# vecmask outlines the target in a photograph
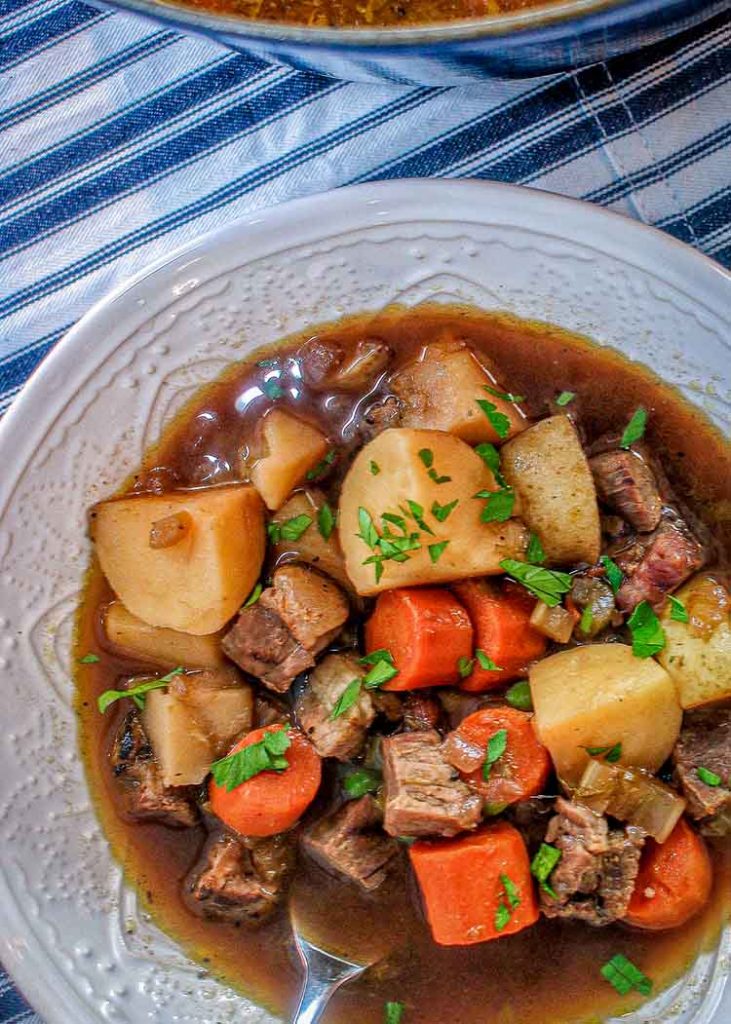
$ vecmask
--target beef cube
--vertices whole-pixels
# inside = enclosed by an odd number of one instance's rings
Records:
[[[662,520],[657,529],[649,536],[637,563],[635,550],[633,554],[634,566],[624,561],[623,570],[630,573],[621,586],[616,597],[617,606],[625,612],[631,611],[641,602],[646,600],[658,610],[664,602],[666,594],[673,591],[703,565],[705,558],[704,549],[683,521],[675,515]]]
[[[257,677],[268,687],[276,692],[286,692],[297,675],[314,666],[316,654],[330,643],[347,619],[349,611],[347,599],[337,585],[315,570],[296,564],[288,564],[275,571],[271,587],[264,590],[256,604],[242,610],[236,622],[223,639],[222,644],[225,653],[244,670]]]
[[[198,822],[198,811],[190,789],[183,787],[168,787],[163,785],[161,773],[137,711],[132,710],[124,718],[115,736],[110,756],[114,776],[123,789],[125,814],[136,820],[157,820],[171,827],[190,827]]]
[[[355,801],[347,802],[334,813],[317,822],[306,831],[303,837],[303,844],[305,851],[327,871],[356,883],[368,891],[378,888],[386,878],[388,865],[398,853],[398,842],[384,834],[381,828],[383,817],[379,806],[371,795],[366,795]]]
[[[590,465],[599,498],[606,505],[620,514],[637,530],[644,533],[654,530],[659,524],[662,512],[662,501],[652,467],[635,451],[618,449],[597,455],[590,459]]]
[[[337,758],[342,761],[350,760],[360,752],[364,744],[367,731],[376,714],[371,695],[362,687],[355,702],[338,717],[332,719],[332,713],[339,699],[352,681],[363,677],[364,669],[352,654],[329,654],[310,675],[308,685],[298,703],[296,712],[300,725],[320,756]]]
[[[294,862],[294,849],[290,838],[282,835],[259,839],[239,837],[227,833],[212,836],[207,843],[201,858],[189,876],[186,887],[189,904],[195,913],[206,918],[234,922],[260,923],[270,917],[281,903]]]
[[[676,777],[688,802],[688,813],[702,822],[702,829],[713,834],[721,834],[731,830],[731,709],[709,709],[686,713],[680,735],[673,752],[673,759]],[[710,786],[701,779],[698,773],[699,768],[711,772],[722,780],[720,785]]]
[[[439,728],[442,720],[442,708],[438,700],[434,697],[422,692],[410,692],[406,697],[403,707],[403,716],[404,728],[409,731],[431,731]]]
[[[545,916],[578,919],[595,926],[603,926],[623,917],[626,913],[637,875],[644,838],[640,830],[630,827],[610,830],[606,818],[577,803],[559,797],[555,804],[557,813],[549,822],[545,840],[561,851],[562,857],[550,876],[549,885],[556,898],[541,888],[541,908]]]
[[[385,814],[385,830],[393,836],[426,836],[431,835],[452,836],[463,830],[475,828],[481,819],[482,799],[468,787],[444,758],[441,739],[437,731],[401,733],[384,739],[382,743],[386,805]]]

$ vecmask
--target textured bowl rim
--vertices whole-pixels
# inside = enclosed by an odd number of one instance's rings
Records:
[[[403,206],[430,212],[430,218],[448,224],[456,219],[451,204],[487,209],[495,222],[540,232],[561,226],[562,236],[614,256],[651,274],[658,266],[677,289],[704,301],[711,311],[726,321],[731,307],[731,271],[664,232],[590,203],[523,186],[465,179],[400,179],[349,186],[269,207],[212,230],[170,252],[119,285],[93,305],[69,331],[29,379],[0,423],[0,459],[12,452],[10,473],[0,477],[0,514],[10,502],[19,475],[33,455],[35,438],[32,428],[34,408],[43,408],[45,394],[59,390],[68,395],[86,353],[93,354],[103,321],[119,316],[119,304],[130,303],[132,293],[158,274],[166,281],[217,248],[248,237],[251,246],[238,246],[241,252],[256,248],[257,254],[241,260],[241,264],[287,248],[287,230],[301,229],[313,239],[329,237],[333,216],[350,217],[354,229],[386,224],[388,215],[397,223]],[[51,1024],[100,1024],[100,1019],[83,1004],[64,977],[45,955],[44,947],[0,874],[0,950],[7,969],[33,1006]]]

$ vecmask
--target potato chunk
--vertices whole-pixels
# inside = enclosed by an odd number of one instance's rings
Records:
[[[621,743],[620,764],[657,771],[670,754],[679,734],[682,712],[673,682],[667,672],[651,658],[641,659],[634,656],[629,646],[611,643],[582,646],[555,654],[534,664],[529,671],[530,686],[535,712],[534,723],[538,737],[548,749],[560,778],[570,785],[577,784],[590,757],[585,748],[609,748]]]
[[[250,485],[228,485],[205,489],[173,492],[160,495],[144,494],[101,502],[92,513],[91,532],[102,569],[113,590],[128,611],[150,625],[200,635],[217,632],[236,613],[258,579],[264,556],[265,543],[264,510],[258,493]],[[163,548],[150,546],[151,527],[165,518],[186,511],[191,517],[191,528],[177,544]]]
[[[308,470],[312,469],[324,456],[328,447],[327,439],[319,430],[295,416],[278,409],[272,409],[263,420],[261,426],[266,455],[255,464],[251,472],[251,481],[259,492],[270,511],[280,507],[294,488],[303,481]]]
[[[180,665],[186,668],[214,669],[227,665],[221,646],[222,632],[198,636],[170,629],[152,626],[130,613],[120,602],[116,601],[109,605],[105,612],[103,621],[105,634],[115,652],[163,667],[173,668]]]
[[[528,532],[517,520],[487,523],[479,521],[484,503],[474,497],[478,491],[496,489],[494,478],[482,460],[469,445],[448,433],[397,428],[384,431],[357,454],[343,483],[340,500],[339,534],[349,576],[357,592],[364,595],[398,587],[429,584],[488,574],[500,574],[500,560],[524,555]],[[408,534],[418,533],[418,548],[408,552],[408,561],[386,560],[382,562],[383,576],[377,581],[374,564],[362,564],[378,552],[361,538],[360,508],[370,515],[380,536],[387,527],[398,537],[402,534],[399,526],[382,519],[383,513],[403,518]],[[442,523],[433,512],[435,503],[441,508],[457,502]],[[414,505],[422,507],[422,520],[432,532],[425,531],[413,517]],[[449,542],[441,552],[429,546]],[[371,471],[371,462],[380,468],[375,476]],[[435,482],[443,477],[450,477],[446,482]]]
[[[595,487],[589,465],[574,427],[566,416],[558,415],[540,421],[501,448],[503,474],[519,498],[522,518],[528,527],[537,534],[545,551],[547,563],[553,565],[569,565],[581,561],[595,563],[600,553],[600,521]]]
[[[682,706],[689,708],[731,698],[731,594],[721,581],[708,574],[702,574],[695,577],[675,594],[683,603],[689,615],[690,622],[678,622],[671,618],[671,604],[667,603],[660,617],[666,637],[666,646],[657,658],[673,679],[678,689]]]
[[[485,391],[485,385],[499,390],[494,377],[478,360],[474,352],[462,341],[450,338],[427,345],[419,357],[407,365],[391,380],[391,387],[403,403],[402,425],[406,427],[442,430],[451,433],[472,444],[488,441],[493,442],[513,436],[526,427],[525,417],[516,405]],[[509,419],[508,433],[500,437],[478,404],[477,400],[487,400]]]
[[[344,560],[337,537],[337,528],[326,541],[317,525],[318,514],[326,502],[324,494],[316,489],[305,489],[297,492],[271,517],[273,523],[282,523],[302,515],[308,515],[312,520],[312,525],[295,541],[281,540],[274,545],[274,554],[277,561],[281,556],[288,555],[313,566],[344,585],[350,588],[350,581],[345,570]]]
[[[232,673],[201,672],[178,677],[166,691],[156,690],[148,692],[142,718],[144,728],[160,766],[163,784],[167,786],[196,785],[203,781],[213,761],[224,755],[236,739],[252,727],[253,697],[251,687],[245,683],[240,683]]]

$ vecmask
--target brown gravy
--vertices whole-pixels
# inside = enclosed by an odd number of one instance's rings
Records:
[[[277,400],[323,427],[334,444],[341,443],[357,410],[356,397],[303,391],[290,358],[313,335],[349,347],[366,336],[387,340],[401,361],[445,331],[454,331],[490,358],[511,390],[531,397],[530,413],[544,416],[552,399],[564,389],[577,392],[572,407],[591,438],[625,423],[639,403],[650,411],[647,439],[661,459],[677,493],[712,530],[724,565],[731,549],[731,457],[726,443],[708,421],[651,373],[615,353],[551,327],[455,307],[421,307],[415,311],[396,309],[308,331],[231,368],[224,376],[199,392],[183,410],[128,488],[188,486],[235,478],[241,446],[272,401],[259,386],[271,379],[286,393]],[[405,1003],[404,1024],[442,1024],[447,1020],[470,1024],[489,1020],[501,1024],[576,1024],[633,1008],[633,997],[619,998],[599,976],[599,967],[618,951],[625,954],[654,981],[656,993],[685,971],[701,949],[712,946],[731,908],[731,854],[728,844],[714,848],[715,893],[706,911],[679,931],[648,934],[618,926],[595,930],[580,923],[541,920],[537,926],[497,942],[463,948],[442,948],[432,942],[404,865],[375,895],[366,896],[301,862],[296,882],[299,903],[328,908],[324,940],[348,951],[369,945],[374,931],[393,942],[391,954],[360,979],[342,989],[327,1012],[326,1024],[380,1024],[387,999]],[[98,636],[99,608],[112,596],[96,565],[92,566],[78,620],[76,656],[99,650],[99,664],[79,666],[77,678],[81,744],[91,791],[114,853],[157,922],[208,969],[281,1016],[292,1012],[301,974],[284,912],[257,931],[200,920],[188,911],[180,895],[180,883],[192,865],[206,835],[202,827],[181,831],[125,821],[106,761],[110,740],[123,712],[97,714],[96,696],[142,666],[105,655]]]

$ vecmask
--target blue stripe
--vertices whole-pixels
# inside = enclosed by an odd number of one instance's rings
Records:
[[[26,8],[37,7],[38,5],[37,0],[0,0],[0,17],[4,17]]]
[[[82,4],[70,3],[46,16],[37,19],[25,27],[5,37],[0,55],[0,68],[7,67],[21,59],[29,57],[34,51],[44,49],[48,44],[81,28],[110,17]]]
[[[659,222],[659,226],[681,240],[687,242],[694,238],[701,240],[731,222],[731,185],[719,190],[696,205],[685,210],[683,215],[679,217],[668,218]]]
[[[124,254],[256,189],[262,185],[352,138],[402,114],[426,100],[444,93],[445,89],[432,88],[416,90],[326,134],[303,147],[288,152],[266,165],[255,168],[180,210],[175,211],[120,238],[112,244],[89,254],[84,258],[10,295],[0,302],[0,317],[13,312],[74,281]],[[346,83],[331,83],[328,91],[336,91]]]
[[[97,63],[89,66],[79,73],[58,82],[46,90],[35,94],[19,104],[4,111],[0,121],[0,128],[6,129],[34,116],[56,104],[77,94],[83,90],[180,40],[180,36],[171,32],[157,32]]]

